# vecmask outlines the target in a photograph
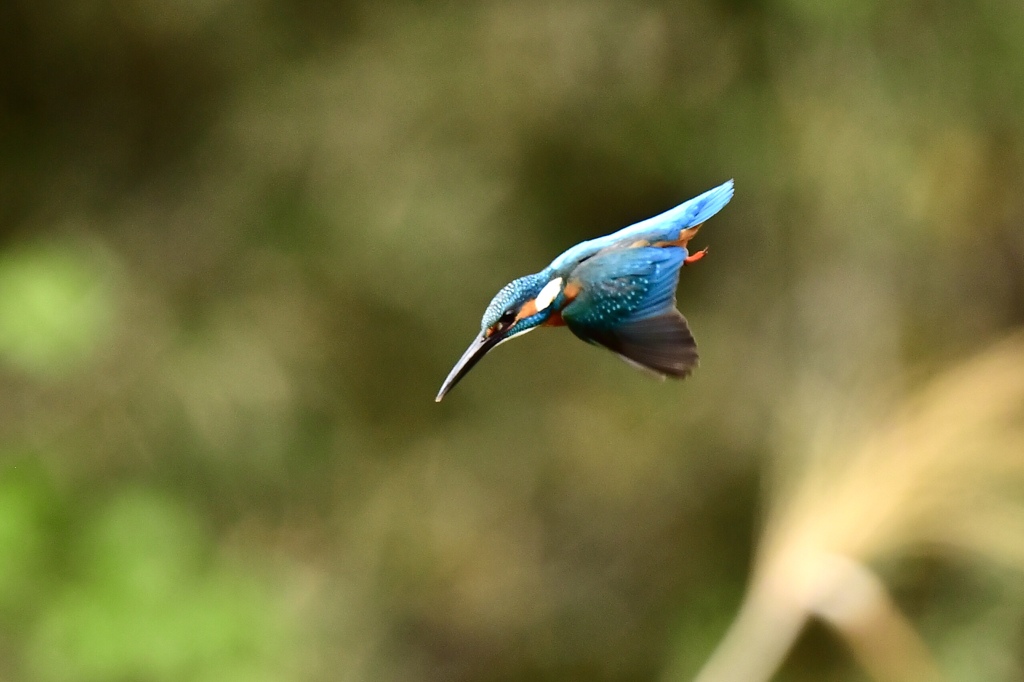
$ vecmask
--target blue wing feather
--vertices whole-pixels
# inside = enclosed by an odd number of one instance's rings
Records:
[[[580,261],[604,249],[620,243],[644,240],[652,242],[659,241],[669,241],[678,238],[680,231],[705,222],[722,209],[733,197],[733,180],[729,181],[661,214],[624,228],[610,235],[583,242],[571,248],[559,256],[547,268],[556,271]]]
[[[656,250],[662,259],[654,263],[652,272],[647,276],[648,290],[641,303],[624,321],[629,322],[648,318],[659,315],[675,307],[675,294],[679,278],[679,271],[687,254],[687,249],[680,247],[657,248]]]
[[[576,322],[585,326],[610,327],[659,315],[674,308],[676,287],[680,268],[686,256],[686,250],[680,247],[642,247],[607,251],[587,260],[571,272],[569,280],[578,283],[580,291],[575,300],[566,306],[562,313],[567,322]]]
[[[562,309],[562,317],[572,333],[587,342],[604,346],[633,364],[649,369],[660,375],[684,377],[689,375],[698,362],[696,344],[684,318],[675,308],[675,291],[686,250],[681,247],[637,247],[605,251],[582,263],[570,274],[570,282],[578,285],[580,289],[576,298]]]

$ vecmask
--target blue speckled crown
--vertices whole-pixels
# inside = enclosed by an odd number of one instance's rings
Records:
[[[538,273],[516,279],[501,289],[488,306],[482,318],[481,329],[484,330],[494,325],[505,311],[517,303],[521,303],[536,297],[546,283],[548,278],[545,273]]]

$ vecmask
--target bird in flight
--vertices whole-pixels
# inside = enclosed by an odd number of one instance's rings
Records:
[[[675,293],[681,266],[695,263],[707,253],[707,248],[690,254],[687,247],[703,223],[721,210],[733,197],[733,180],[729,181],[663,213],[606,236],[582,242],[562,253],[541,272],[516,279],[498,292],[484,313],[480,332],[449,373],[436,397],[437,403],[494,347],[541,326],[565,326],[581,340],[608,348],[629,363],[663,377],[687,377],[698,363],[696,344],[685,318],[675,307]]]

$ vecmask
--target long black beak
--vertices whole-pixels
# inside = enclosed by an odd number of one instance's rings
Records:
[[[485,355],[504,339],[504,334],[497,332],[488,336],[482,331],[470,345],[455,365],[442,385],[435,401],[440,402],[445,396],[475,365]]]

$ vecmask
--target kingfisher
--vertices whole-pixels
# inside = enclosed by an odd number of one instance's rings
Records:
[[[686,378],[698,364],[696,345],[685,318],[676,308],[675,294],[681,266],[693,264],[705,256],[708,248],[689,254],[688,245],[703,223],[720,211],[733,197],[733,180],[728,181],[668,211],[605,236],[582,242],[562,253],[540,272],[517,279],[502,288],[486,308],[479,333],[447,376],[436,397],[437,403],[494,347],[542,326],[565,326],[582,341],[609,349],[630,364],[660,377]]]

